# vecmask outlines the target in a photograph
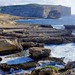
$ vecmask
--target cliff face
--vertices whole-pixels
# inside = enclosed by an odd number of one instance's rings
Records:
[[[49,5],[28,4],[28,5],[15,5],[15,6],[4,6],[4,7],[0,7],[1,10],[0,11],[1,13],[5,13],[5,14],[11,14],[11,15],[22,16],[22,17],[38,17],[38,18],[52,18],[52,17],[59,18],[59,17],[63,16],[62,14],[68,15],[67,14],[70,15],[71,13],[69,13],[67,12],[68,7],[65,8],[66,9],[64,13],[61,13],[61,11],[63,12],[64,10],[63,6],[62,6],[63,10],[61,8],[59,8],[60,6],[59,7],[58,6],[52,6],[50,5],[50,6]],[[59,12],[58,16],[55,16],[56,13],[55,12],[53,12],[54,15],[51,15],[51,13],[50,13],[52,10],[57,10],[57,12]],[[62,15],[60,16],[60,14]],[[69,11],[70,11],[70,8]],[[51,17],[51,16],[53,16]]]
[[[56,18],[60,18],[61,17],[61,13],[60,12],[56,10],[51,10],[53,11],[50,11],[47,17],[48,18],[55,19]]]

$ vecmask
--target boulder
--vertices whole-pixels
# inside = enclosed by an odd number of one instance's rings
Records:
[[[29,49],[30,56],[36,58],[44,57],[48,57],[50,54],[51,50],[49,49],[44,48],[40,47],[33,47]]]
[[[70,69],[75,68],[75,61],[71,62],[68,62],[66,66],[65,65],[65,69]]]

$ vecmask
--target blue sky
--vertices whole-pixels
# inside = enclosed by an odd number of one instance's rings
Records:
[[[10,5],[23,4],[35,3],[42,4],[47,4],[50,5],[48,4],[55,5],[53,4],[58,5],[62,5],[72,7],[72,14],[75,14],[75,0],[0,0],[0,4],[1,6],[6,5]]]

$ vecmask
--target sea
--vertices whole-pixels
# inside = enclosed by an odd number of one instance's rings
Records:
[[[23,19],[19,20],[16,21],[20,23],[31,24],[39,24],[43,25],[41,24],[46,25],[51,25],[54,27],[52,28],[60,29],[64,29],[65,28],[64,25],[75,25],[75,15],[70,15],[72,16],[65,16],[58,19],[31,19],[25,20],[27,19],[23,20],[25,19],[21,20]],[[64,60],[66,63],[70,61],[75,61],[75,43],[70,43],[66,44],[55,45],[54,43],[54,45],[48,44],[47,46],[47,43],[44,47],[52,50],[51,51],[51,53],[52,51],[51,56],[56,57],[60,57],[58,58],[65,57]],[[75,35],[75,30],[71,33],[74,35]]]

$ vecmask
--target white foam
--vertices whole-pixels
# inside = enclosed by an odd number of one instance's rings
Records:
[[[75,61],[75,43],[71,43],[67,44],[57,45],[45,45],[45,48],[51,49],[51,56],[56,57],[60,57],[58,58],[62,57],[65,57],[64,61],[66,62],[71,61]]]

